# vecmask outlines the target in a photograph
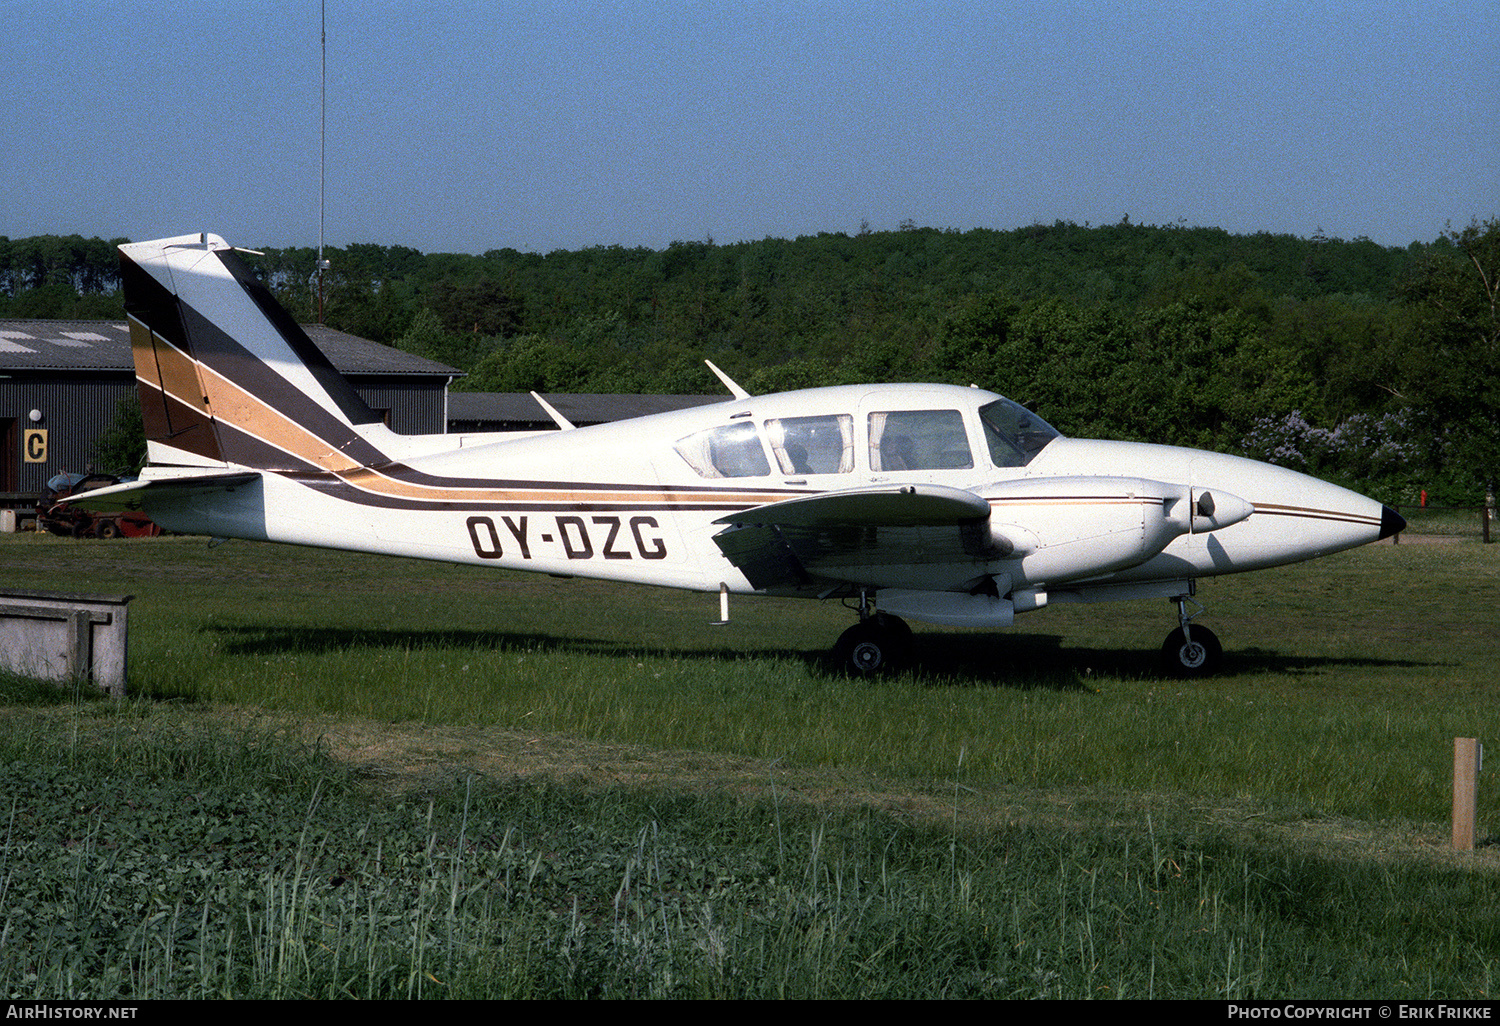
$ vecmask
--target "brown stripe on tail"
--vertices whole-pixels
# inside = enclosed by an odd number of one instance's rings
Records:
[[[131,342],[136,371],[138,391],[146,435],[149,441],[161,442],[217,462],[223,462],[224,458],[196,366],[133,317],[130,321]]]
[[[236,255],[227,250],[184,245],[178,251],[219,265],[217,274],[168,258],[142,267],[122,246],[121,271],[147,439],[205,460],[273,471],[339,470],[390,463],[354,426],[380,422],[375,414]],[[300,386],[271,367],[301,366]]]

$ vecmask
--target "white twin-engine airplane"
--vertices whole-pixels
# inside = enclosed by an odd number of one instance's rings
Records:
[[[1406,523],[1376,501],[1298,473],[1248,459],[1159,445],[1067,438],[1015,402],[975,387],[871,383],[753,397],[721,374],[733,397],[719,404],[577,429],[549,408],[560,430],[525,434],[405,436],[389,431],[221,238],[204,234],[120,246],[125,300],[149,447],[149,464],[138,481],[90,493],[90,506],[142,508],[166,530],[345,549],[717,592],[724,620],[729,593],[841,599],[857,607],[859,621],[839,638],[837,656],[850,671],[869,675],[899,663],[909,650],[911,621],[971,628],[1007,628],[1015,615],[1056,603],[1165,597],[1177,603],[1179,624],[1162,647],[1169,670],[1186,676],[1210,672],[1221,660],[1221,644],[1187,610],[1197,579],[1295,562],[1391,537]]]

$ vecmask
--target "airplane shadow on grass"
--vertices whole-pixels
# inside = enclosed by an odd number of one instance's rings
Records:
[[[435,630],[341,627],[217,625],[203,629],[222,637],[224,653],[237,656],[350,653],[363,649],[491,651],[572,654],[636,660],[646,655],[681,660],[726,661],[781,658],[803,662],[811,675],[822,678],[844,676],[843,669],[828,650],[784,648],[672,647],[622,639],[463,629]],[[910,659],[900,672],[933,687],[998,686],[1023,689],[1094,690],[1098,679],[1174,679],[1163,672],[1156,649],[1066,647],[1061,635],[1018,633],[917,632]],[[1311,676],[1342,668],[1401,668],[1433,665],[1422,661],[1351,657],[1306,656],[1260,648],[1227,651],[1220,673],[1199,683],[1210,685],[1214,679],[1264,673]]]
[[[1093,690],[1098,679],[1180,680],[1163,669],[1158,648],[1115,648],[1069,645],[1066,635],[1006,633],[918,633],[912,655],[921,674],[958,686],[969,681],[1026,687],[1075,688]],[[1226,651],[1221,669],[1211,677],[1198,679],[1199,684],[1210,687],[1215,680],[1265,673],[1293,675],[1316,675],[1341,668],[1418,667],[1432,664],[1418,661],[1375,658],[1311,656],[1259,648]]]

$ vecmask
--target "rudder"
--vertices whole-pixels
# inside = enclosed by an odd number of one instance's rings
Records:
[[[122,283],[151,464],[156,465],[248,467],[261,470],[337,472],[387,461],[355,427],[381,421],[221,237],[205,233],[120,246]]]

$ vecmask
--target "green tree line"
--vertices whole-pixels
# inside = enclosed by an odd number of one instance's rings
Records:
[[[733,243],[678,241],[661,250],[613,246],[540,254],[501,249],[478,255],[422,253],[408,247],[359,244],[325,251],[332,267],[318,286],[314,248],[269,249],[245,259],[298,318],[327,324],[458,367],[468,375],[454,387],[485,391],[718,392],[702,361],[712,359],[754,392],[867,380],[929,380],[979,384],[1025,402],[1069,434],[1144,439],[1242,452],[1350,483],[1396,503],[1426,489],[1435,501],[1476,502],[1499,468],[1496,283],[1500,276],[1500,222],[1493,218],[1402,248],[1371,242],[1178,226],[1042,224],[1004,231],[915,228]],[[0,317],[119,317],[114,241],[45,236],[0,242]]]

